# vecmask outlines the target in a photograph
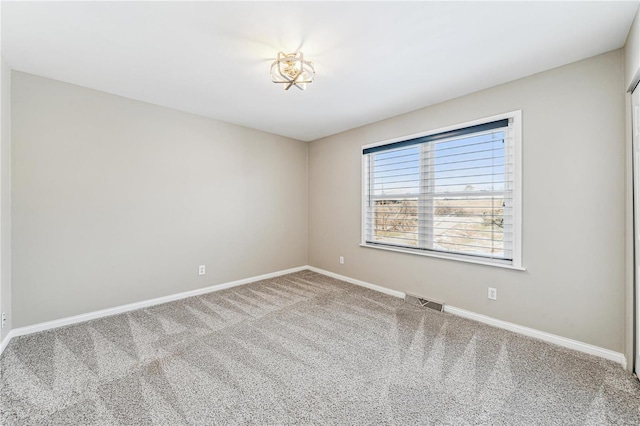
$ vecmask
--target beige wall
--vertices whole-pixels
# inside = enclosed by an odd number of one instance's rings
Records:
[[[619,50],[612,52],[313,142],[309,146],[309,265],[390,288],[414,293],[442,301],[456,307],[621,352],[624,340],[625,192],[624,166],[625,114],[623,52]],[[447,126],[518,109],[523,112],[523,261],[526,272],[359,247],[361,228],[361,147],[366,144]],[[487,300],[487,286],[498,288],[498,301]],[[345,265],[340,265],[337,258],[345,255]]]
[[[13,80],[13,288],[14,328],[304,265],[307,259],[307,144],[298,141],[14,71]],[[208,274],[198,277],[197,267],[205,263]]]
[[[1,99],[0,148],[0,263],[0,312],[4,312],[7,317],[5,327],[0,331],[1,339],[5,338],[12,326],[12,318],[11,253],[11,71],[7,63],[1,57],[1,65],[0,78],[1,84],[0,95]]]
[[[634,343],[635,322],[634,313],[634,270],[633,203],[633,188],[632,181],[633,177],[632,158],[632,133],[631,96],[627,93],[626,100],[626,114],[625,118],[626,142],[625,180],[626,186],[626,244],[625,309],[625,349],[624,353],[628,361],[628,369],[633,369],[634,351],[633,347]],[[624,48],[625,80],[625,89],[629,92],[634,89],[640,77],[640,9],[639,9],[629,32]]]
[[[624,47],[625,65],[625,88],[628,90],[632,90],[640,77],[639,71],[640,69],[640,8],[636,13],[634,21],[627,36],[626,42]]]

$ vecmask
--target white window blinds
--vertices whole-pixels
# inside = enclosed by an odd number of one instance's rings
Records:
[[[364,149],[364,243],[427,251],[444,252],[509,262],[513,260],[514,234],[514,152],[513,117],[418,138]]]

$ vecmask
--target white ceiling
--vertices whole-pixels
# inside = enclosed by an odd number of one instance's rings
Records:
[[[14,69],[306,141],[313,140],[622,47],[639,3],[634,2],[207,2],[2,2],[2,55]],[[303,92],[296,89],[286,91],[270,81],[269,66],[279,50],[290,52],[299,49],[316,65],[316,81]]]

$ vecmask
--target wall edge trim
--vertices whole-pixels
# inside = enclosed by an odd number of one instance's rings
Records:
[[[530,337],[570,349],[616,362],[626,369],[627,361],[624,354],[600,347],[572,339],[531,328],[469,311],[445,304],[444,311],[451,314],[475,321]]]
[[[10,341],[14,336],[13,330],[10,330],[5,337],[0,343],[0,355],[3,353],[5,349],[8,345]]]
[[[381,286],[370,283],[345,276],[325,270],[311,266],[308,266],[308,269],[314,272],[344,281],[353,284],[363,287],[367,288],[399,298],[404,298],[406,294],[400,291],[394,290]]]
[[[624,354],[600,347],[568,338],[498,319],[445,304],[443,309],[447,313],[510,331],[580,352],[600,357],[617,363],[626,369],[627,361]],[[318,268],[309,266],[309,270],[354,284],[400,298],[405,298],[405,293],[397,290],[393,290],[388,288],[352,278]]]
[[[218,291],[246,284],[297,272],[308,269],[307,265],[292,268],[229,282],[214,285],[202,288],[141,301],[100,310],[77,315],[44,322],[12,329],[7,335],[0,345],[0,355],[4,350],[12,338],[57,328],[87,321],[97,319],[135,310],[162,304],[191,297]]]
[[[5,350],[12,338],[114,315],[134,310],[157,305],[226,289],[304,270],[308,270],[398,298],[404,298],[406,293],[311,266],[306,265],[206,287],[189,291],[105,309],[13,329],[5,337],[0,344],[0,355]],[[563,347],[609,360],[617,363],[626,369],[627,361],[624,354],[600,347],[575,340],[512,323],[445,304],[444,311],[447,313],[534,338]]]

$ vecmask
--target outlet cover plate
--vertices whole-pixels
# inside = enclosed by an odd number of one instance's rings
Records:
[[[488,298],[492,300],[497,300],[497,289],[495,288],[488,287]]]

